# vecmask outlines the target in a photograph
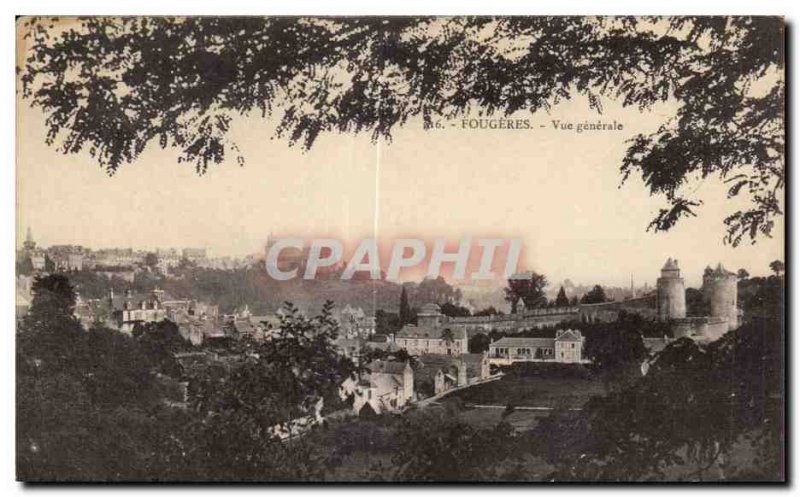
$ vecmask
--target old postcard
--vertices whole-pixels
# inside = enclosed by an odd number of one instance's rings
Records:
[[[785,482],[785,101],[784,19],[767,17],[23,17],[17,20],[16,468],[19,481],[34,482],[570,482]]]

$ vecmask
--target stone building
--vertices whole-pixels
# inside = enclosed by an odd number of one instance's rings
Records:
[[[578,363],[583,362],[582,351],[584,339],[579,330],[558,330],[554,341],[555,347],[555,358],[556,362],[569,363]]]
[[[352,398],[353,404],[353,411],[357,414],[364,414],[365,410],[378,414],[402,410],[414,397],[414,372],[409,362],[404,363],[393,361],[374,361],[367,366],[368,372],[363,374],[359,377],[354,376],[347,379],[340,388],[340,395],[342,399]]]
[[[45,268],[47,259],[45,252],[39,249],[36,249],[30,253],[30,259],[32,266],[35,271],[43,271]]]
[[[375,334],[376,328],[376,320],[374,316],[368,316],[361,307],[353,307],[348,304],[339,312],[338,321],[340,325],[340,333],[347,338],[362,338],[366,339]]]
[[[55,268],[58,271],[80,271],[84,269],[84,255],[80,253],[62,253],[53,257]]]
[[[660,321],[667,321],[675,319],[681,319],[686,317],[686,306],[684,280],[680,275],[680,271],[677,259],[668,258],[661,270],[661,277],[657,279],[657,316]]]
[[[116,297],[112,291],[108,298],[109,303],[112,309],[111,316],[111,321],[114,327],[125,333],[131,333],[136,323],[140,324],[163,321],[166,317],[166,311],[162,305],[163,294],[156,290],[148,294],[135,294],[130,291],[126,291],[124,295]]]
[[[709,305],[710,317],[725,318],[727,322],[727,326],[728,330],[734,329],[739,326],[740,312],[737,306],[738,286],[738,280],[736,274],[728,271],[719,263],[713,271],[709,265],[704,271],[702,292]]]
[[[184,248],[182,251],[182,257],[192,262],[196,262],[204,259],[207,257],[207,253],[206,249],[202,248]]]
[[[738,288],[736,275],[726,270],[720,262],[714,270],[709,266],[704,270],[702,292],[703,298],[708,305],[709,314],[704,316],[687,316],[685,298],[685,289],[676,260],[669,258],[662,269],[661,276],[657,283],[657,313],[659,320],[671,323],[672,338],[688,337],[700,340],[716,340],[728,331],[739,327],[741,313],[737,305]]]
[[[554,338],[542,337],[504,337],[490,344],[488,359],[491,364],[502,365],[508,365],[517,362],[547,362],[570,363],[581,363],[586,362],[583,358],[582,353],[584,338],[579,330],[571,330],[558,330]]]
[[[418,325],[407,324],[395,334],[395,344],[400,348],[406,349],[410,355],[431,354],[458,355],[468,353],[468,341],[466,331],[461,327],[453,327],[447,326],[438,304],[425,304],[418,315]]]
[[[26,236],[24,241],[22,250],[17,253],[18,260],[28,259],[30,261],[32,269],[36,272],[44,271],[46,264],[46,252],[40,248],[37,248],[37,245],[33,238],[30,227],[27,227]]]
[[[476,383],[490,376],[490,365],[487,352],[483,353],[463,354],[459,356],[452,356],[428,354],[419,356],[417,366],[415,366],[415,390],[418,396],[437,395],[447,391],[453,388],[465,386]]]

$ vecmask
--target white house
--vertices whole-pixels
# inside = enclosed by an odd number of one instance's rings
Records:
[[[392,361],[374,361],[367,366],[368,372],[363,374],[360,378],[350,377],[340,386],[340,395],[344,400],[353,395],[353,411],[358,414],[363,414],[365,408],[377,414],[401,410],[405,406],[414,398],[414,373],[411,364]]]

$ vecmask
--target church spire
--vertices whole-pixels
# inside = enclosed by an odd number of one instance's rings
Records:
[[[32,232],[30,226],[28,226],[26,232],[25,240],[23,244],[23,247],[27,250],[31,250],[35,249],[36,244],[33,239]]]

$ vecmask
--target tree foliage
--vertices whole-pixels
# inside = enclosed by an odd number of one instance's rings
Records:
[[[592,366],[602,372],[609,379],[619,379],[627,375],[637,375],[642,361],[648,356],[643,339],[643,322],[636,317],[624,315],[611,326],[604,326],[599,330],[593,330],[587,333],[583,351],[586,357],[592,361]]]
[[[518,301],[521,299],[527,309],[545,306],[547,301],[544,289],[547,285],[547,280],[545,276],[534,272],[528,272],[516,275],[512,275],[507,281],[507,286],[504,290],[505,294],[505,300],[511,304],[512,308],[512,312],[517,312]]]
[[[738,298],[744,314],[744,320],[747,321],[753,318],[769,318],[778,319],[785,315],[785,282],[783,278],[774,274],[766,278],[756,277],[738,282]]]
[[[271,342],[259,343],[244,340],[209,355],[205,366],[183,370],[173,355],[186,349],[174,324],[167,321],[138,327],[133,336],[99,326],[86,331],[72,315],[75,298],[69,279],[59,274],[39,277],[32,284],[34,299],[29,314],[20,322],[17,337],[17,477],[27,481],[201,481],[305,480],[321,478],[326,468],[325,457],[300,440],[284,444],[276,434],[292,420],[339,409],[338,387],[354,365],[336,354],[332,345],[337,329],[330,302],[316,318],[303,318],[292,305],[286,307],[280,330]],[[189,382],[184,394],[181,381]]]
[[[590,17],[394,17],[390,18],[94,17],[63,24],[49,18],[23,18],[21,27],[29,47],[19,70],[23,97],[47,114],[47,143],[68,154],[86,150],[111,174],[134,160],[151,144],[178,149],[180,162],[192,162],[200,175],[233,155],[240,165],[245,160],[228,136],[233,116],[255,112],[278,117],[277,135],[308,149],[322,133],[369,133],[373,139],[391,139],[393,130],[417,117],[430,126],[436,119],[457,117],[476,111],[484,115],[545,111],[573,96],[587,97],[590,106],[602,113],[604,98],[645,110],[663,101],[678,101],[678,113],[664,121],[655,133],[634,137],[620,166],[624,179],[639,174],[652,194],[665,196],[666,204],[649,227],[666,231],[683,217],[694,215],[701,202],[687,193],[694,182],[714,175],[729,183],[728,198],[745,193],[751,205],[726,217],[727,240],[735,244],[772,233],[774,218],[782,213],[781,196],[784,186],[784,67],[783,24],[779,18],[749,17],[596,18]]]
[[[85,331],[71,314],[74,303],[74,294],[67,278],[61,274],[38,277],[33,284],[34,297],[30,312],[19,325],[17,337],[17,472],[19,478],[29,481],[59,481],[123,479],[148,479],[158,476],[158,440],[167,440],[172,418],[165,415],[162,404],[163,390],[153,370],[155,363],[132,338],[104,328]]]
[[[652,361],[646,376],[604,397],[595,397],[586,404],[582,412],[557,414],[544,421],[536,430],[557,469],[553,476],[557,479],[603,481],[630,481],[668,478],[689,480],[749,478],[779,480],[783,474],[783,429],[782,328],[778,320],[756,320],[707,345],[702,345],[685,338],[673,342]],[[735,463],[733,458],[736,447],[741,444],[756,447],[751,461]]]
[[[407,287],[403,286],[401,292],[399,308],[399,318],[401,327],[412,322],[413,318],[411,308],[410,309],[406,288]]]
[[[581,297],[580,303],[585,304],[590,304],[603,303],[607,301],[605,291],[601,285],[595,285],[591,290]]]
[[[708,316],[711,314],[710,303],[708,299],[701,289],[691,288],[686,288],[685,294],[685,298],[687,313],[688,316]]]
[[[472,315],[479,317],[483,316],[487,316],[502,315],[503,313],[495,308],[494,306],[490,306],[483,309],[477,311]]]
[[[570,305],[570,302],[562,285],[558,293],[554,303],[556,307],[565,307]]]
[[[471,316],[470,310],[460,305],[447,302],[444,303],[440,304],[440,310],[443,315],[451,317],[462,317]]]
[[[484,481],[490,478],[498,460],[508,459],[508,444],[511,443],[513,430],[509,424],[501,423],[492,428],[480,429],[462,421],[454,420],[452,415],[444,411],[422,412],[413,413],[402,419],[396,431],[397,445],[392,457],[394,469],[384,476],[396,481]]]
[[[491,340],[489,336],[483,333],[477,333],[471,337],[468,342],[468,349],[470,353],[481,353],[489,350],[489,347],[491,343]]]
[[[184,410],[167,401],[162,349],[178,350],[171,324],[138,329],[134,338],[100,326],[85,332],[71,314],[75,297],[68,279],[60,274],[35,279],[31,312],[21,321],[17,338],[17,477],[29,481],[146,481],[246,481],[321,480],[328,477],[340,447],[350,442],[331,440],[324,426],[286,444],[277,440],[275,428],[301,416],[315,415],[322,399],[327,410],[339,409],[337,387],[355,366],[337,355],[330,344],[337,332],[329,303],[318,316],[306,318],[288,304],[274,342],[239,341],[206,357],[208,364],[180,372],[189,383]],[[647,374],[591,401],[580,411],[561,411],[541,420],[532,434],[512,430],[513,406],[500,424],[478,428],[445,405],[374,422],[390,424],[390,441],[384,441],[391,465],[366,468],[363,477],[401,481],[472,481],[536,479],[618,481],[657,479],[708,479],[781,480],[784,474],[784,335],[780,315],[752,316],[744,326],[707,345],[680,338],[652,359]],[[637,364],[641,357],[641,334],[655,325],[637,316],[622,316],[617,323],[582,324],[588,351],[605,368]],[[747,294],[743,305],[775,309],[769,302],[781,301],[782,277],[740,281]],[[539,364],[526,369],[565,371],[559,364]],[[552,474],[541,473],[540,457],[550,462]],[[750,455],[752,460],[742,462],[734,457],[739,451]],[[401,351],[392,353],[395,360],[411,360]],[[755,450],[738,451],[743,444]]]

